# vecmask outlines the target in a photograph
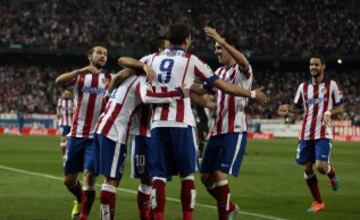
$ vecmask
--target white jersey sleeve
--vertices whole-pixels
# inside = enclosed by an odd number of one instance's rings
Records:
[[[335,81],[331,80],[331,96],[333,104],[334,107],[335,105],[335,107],[340,105],[343,104],[343,97],[342,93],[337,84]]]
[[[214,74],[214,73],[210,67],[205,63],[195,56],[192,56],[194,64],[194,71],[196,78],[202,81],[205,81],[206,84],[210,84],[217,79],[218,79],[218,76]]]
[[[183,95],[180,89],[175,90],[166,92],[155,92],[152,87],[147,81],[145,77],[141,77],[137,86],[137,92],[141,99],[143,103],[150,104],[155,104],[170,103],[182,98]]]
[[[302,108],[303,102],[302,91],[303,93],[303,87],[304,83],[300,84],[297,90],[294,100],[294,105],[299,108]]]

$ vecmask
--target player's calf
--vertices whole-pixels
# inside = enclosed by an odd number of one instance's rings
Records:
[[[194,177],[193,175],[188,175],[188,176],[181,178],[181,198],[183,214],[183,220],[192,220],[193,212],[193,210],[195,206],[196,200],[196,193]]]
[[[166,178],[156,177],[154,177],[152,181],[151,200],[151,207],[153,211],[153,214],[154,220],[163,220],[164,218],[165,201],[166,197],[165,189],[166,183]]]
[[[140,220],[151,220],[151,214],[150,199],[151,189],[152,189],[150,185],[140,184],[138,188],[137,197],[137,202],[139,213]]]
[[[117,189],[116,187],[106,183],[102,184],[100,196],[100,212],[101,220],[113,220],[115,215],[115,211],[116,195]]]

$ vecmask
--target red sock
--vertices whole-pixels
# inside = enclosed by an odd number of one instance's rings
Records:
[[[327,176],[330,178],[328,179],[332,179],[336,177],[336,174],[334,168],[330,165],[328,165],[328,169]]]
[[[210,187],[212,188],[207,188],[208,193],[214,198],[216,199],[217,198],[216,191],[216,187]]]
[[[81,205],[81,209],[80,220],[86,220],[89,214],[93,203],[95,198],[95,190],[83,190],[82,194]]]
[[[140,220],[151,220],[151,214],[150,216],[151,211],[150,204],[150,195],[139,191],[137,193],[137,202],[139,213]]]
[[[79,203],[81,203],[82,191],[82,187],[80,182],[78,180],[75,185],[71,187],[70,187],[66,185],[66,186],[70,192],[74,195]]]
[[[183,214],[183,220],[192,220],[193,218],[193,211],[195,204],[196,192],[195,188],[195,184],[194,180],[190,179],[186,179],[181,181],[181,198]]]
[[[116,187],[107,184],[103,184],[102,187],[101,193],[100,193],[101,213],[101,219],[106,220],[110,219],[112,220],[114,219],[115,212],[116,196]]]
[[[213,188],[208,188],[207,190],[210,195],[217,200],[216,189],[216,187],[211,187]],[[230,212],[236,209],[236,207],[234,203],[230,201]]]
[[[151,200],[153,213],[154,220],[162,220],[164,219],[165,201],[166,196],[165,187],[165,182],[161,180],[157,179],[155,179],[152,184],[152,202]]]
[[[230,189],[228,184],[225,185],[216,187],[217,203],[218,210],[219,220],[227,220],[230,210],[230,200],[229,202],[230,196]]]
[[[307,177],[306,182],[308,186],[315,201],[319,202],[320,203],[322,202],[322,198],[321,197],[317,178],[315,174],[307,174],[308,178]]]

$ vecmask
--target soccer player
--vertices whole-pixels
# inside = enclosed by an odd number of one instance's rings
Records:
[[[302,109],[304,110],[303,121],[299,138],[299,142],[297,150],[296,159],[297,163],[304,166],[304,177],[314,200],[307,212],[317,212],[325,209],[325,205],[321,197],[317,178],[314,171],[314,166],[320,173],[328,176],[333,190],[337,191],[339,186],[334,168],[330,163],[330,155],[332,147],[332,134],[331,123],[333,117],[343,112],[343,98],[338,86],[335,81],[324,78],[325,62],[323,56],[311,56],[309,66],[311,76],[311,80],[301,83],[297,90],[293,104],[284,104],[280,106],[278,110],[280,115],[287,115],[290,113],[299,113]]]
[[[111,80],[112,76],[103,69],[107,61],[108,50],[102,46],[95,46],[88,51],[87,55],[90,64],[86,67],[62,74],[56,80],[56,85],[63,85],[71,83],[75,83],[74,91],[76,107],[70,132],[67,145],[67,151],[65,156],[64,169],[64,182],[69,191],[75,195],[76,199],[72,212],[72,218],[76,218],[80,215],[81,220],[87,219],[95,196],[95,174],[94,176],[95,167],[94,163],[95,157],[95,149],[93,135],[96,122],[101,112],[105,100],[104,95]],[[84,171],[83,188],[78,179],[78,173]]]
[[[131,154],[130,158],[131,162],[131,177],[134,178],[140,179],[140,185],[138,186],[137,197],[137,205],[139,213],[139,218],[142,220],[151,220],[150,194],[151,192],[151,179],[148,170],[147,162],[148,160],[147,156],[148,154],[148,144],[150,140],[150,124],[152,111],[151,110],[151,105],[145,104],[141,104],[132,118],[130,133],[131,135]],[[169,40],[165,37],[157,37],[150,42],[149,47],[150,51],[154,53],[160,52],[169,47]],[[146,65],[147,57],[143,57],[140,61],[144,62]]]
[[[165,186],[167,181],[167,177],[173,175],[180,175],[181,181],[181,197],[183,216],[183,220],[191,220],[193,217],[193,209],[195,205],[195,198],[196,194],[194,178],[194,173],[197,168],[196,160],[197,158],[197,150],[195,145],[193,129],[195,123],[189,97],[169,104],[156,104],[153,109],[151,129],[151,136],[149,148],[149,171],[152,178],[152,184],[151,201],[154,218],[156,220],[160,220],[164,219],[165,200]],[[211,70],[208,66],[195,56],[187,52],[191,42],[191,37],[190,32],[187,26],[180,24],[175,24],[170,27],[169,39],[171,46],[160,53],[156,53],[149,56],[148,60],[149,65],[156,71],[156,75],[153,85],[156,91],[169,91],[184,85],[192,86],[196,76],[208,85],[211,85],[234,95],[250,97],[255,98],[261,102],[266,103],[268,98],[259,90],[253,91],[220,80]],[[132,66],[123,63],[123,66],[138,68],[136,65]]]
[[[70,131],[70,129],[72,122],[73,112],[74,108],[74,104],[72,96],[70,91],[68,90],[64,90],[61,97],[58,99],[57,106],[57,116],[59,121],[59,125],[60,129],[59,128],[60,134],[60,151],[63,157],[64,156],[65,156],[67,141],[67,135]]]
[[[101,189],[100,199],[101,205],[101,220],[114,219],[115,213],[116,191],[122,176],[125,161],[127,137],[131,124],[131,120],[133,116],[143,105],[142,103],[150,103],[154,102],[159,103],[167,103],[182,99],[189,96],[189,91],[182,88],[177,88],[176,90],[165,92],[154,92],[146,81],[146,77],[133,75],[126,79],[116,88],[112,92],[109,100],[104,111],[101,115],[97,123],[96,130],[96,145],[97,151],[96,156],[97,168],[101,174],[105,176],[105,181]],[[139,137],[135,142],[145,146],[146,138],[146,127],[139,127]],[[138,154],[137,162],[144,168],[145,158],[142,157],[142,154]],[[145,63],[143,67],[145,72],[152,71]],[[142,112],[144,117],[151,116],[146,112]],[[147,188],[142,187],[147,191]]]
[[[238,207],[230,201],[230,189],[228,179],[228,175],[238,176],[239,171],[246,148],[247,140],[247,124],[246,120],[245,107],[248,101],[247,97],[237,97],[227,94],[220,90],[215,90],[216,104],[215,124],[212,129],[210,138],[206,147],[201,165],[201,180],[209,193],[217,200],[218,216],[218,220],[224,220],[233,219],[238,211]],[[210,27],[205,27],[204,30],[207,36],[213,39],[215,43],[215,52],[219,61],[223,66],[217,69],[215,73],[219,78],[234,85],[238,85],[247,89],[251,89],[253,78],[253,74],[252,69],[247,59],[239,50],[235,48],[236,40],[228,36],[224,38],[218,34],[216,30]]]

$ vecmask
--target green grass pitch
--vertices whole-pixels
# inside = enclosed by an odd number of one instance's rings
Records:
[[[360,219],[360,143],[335,142],[332,154],[332,160],[340,180],[340,190],[332,193],[327,177],[318,175],[322,196],[326,204],[326,210],[320,213],[310,214],[305,212],[312,200],[304,181],[302,168],[294,163],[297,141],[293,139],[277,139],[268,141],[262,140],[250,140],[247,147],[247,151],[240,172],[239,178],[229,178],[232,192],[232,200],[239,204],[242,212],[237,219],[318,219],[327,219]],[[70,219],[70,212],[73,198],[67,191],[62,183],[62,159],[58,150],[59,137],[27,136],[16,136],[0,135],[0,220],[21,220]],[[120,189],[117,195],[116,219],[132,220],[137,218],[135,192],[139,182],[129,178],[129,166],[127,162],[126,171],[120,185]],[[197,205],[195,211],[195,220],[213,220],[218,219],[214,201],[206,192],[197,175]],[[166,219],[171,220],[181,219],[181,206],[177,199],[180,191],[178,177],[167,186],[167,195],[169,199],[166,205]],[[99,219],[99,205],[97,197],[91,213],[90,219]],[[103,178],[99,178],[97,183],[101,184]]]

